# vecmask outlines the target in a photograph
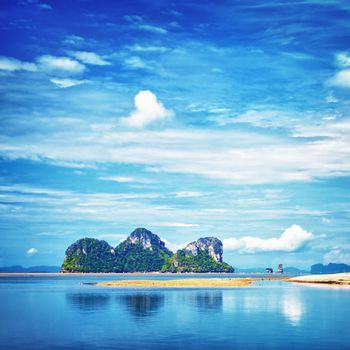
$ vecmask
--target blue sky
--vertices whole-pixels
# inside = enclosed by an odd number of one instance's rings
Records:
[[[205,236],[216,236],[224,241],[224,260],[238,267],[273,266],[279,263],[306,268],[317,262],[350,262],[349,220],[350,216],[350,5],[347,1],[325,0],[265,1],[88,1],[48,1],[23,0],[1,2],[0,89],[0,212],[1,218],[0,265],[60,264],[67,246],[79,238],[88,236],[103,239],[114,246],[138,226],[145,227],[160,235],[174,251],[189,241]]]

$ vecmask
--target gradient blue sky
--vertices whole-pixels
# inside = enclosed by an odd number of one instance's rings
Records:
[[[138,226],[146,227],[167,241],[173,251],[195,238],[214,235],[224,241],[226,261],[238,267],[274,266],[278,263],[306,268],[317,262],[350,262],[350,2],[334,0],[256,1],[53,1],[21,0],[1,2],[0,88],[1,92],[0,151],[0,212],[1,218],[0,265],[60,264],[67,246],[79,238],[87,236],[104,239],[114,246]]]

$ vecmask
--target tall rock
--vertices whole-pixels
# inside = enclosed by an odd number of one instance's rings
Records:
[[[61,269],[62,272],[108,272],[113,271],[113,269],[115,258],[115,250],[107,242],[91,238],[84,238],[77,241],[68,247]]]
[[[145,272],[160,271],[167,260],[172,256],[172,252],[167,249],[164,242],[156,235],[144,228],[138,228],[132,232],[128,238],[116,247],[116,253],[120,260],[123,267],[123,272]]]
[[[165,247],[165,243],[155,234],[154,234],[150,231],[144,228],[137,228],[132,232],[126,240],[125,243],[127,245],[133,244],[135,245],[139,244],[143,249],[151,249],[149,250],[158,249],[162,250],[165,252],[171,252]]]
[[[201,238],[196,241],[190,243],[183,249],[178,250],[176,254],[171,257],[162,268],[163,272],[206,272],[234,272],[234,268],[228,264],[222,261],[223,247],[222,243],[217,237],[204,237],[206,238]]]
[[[194,256],[198,255],[199,252],[203,252],[207,251],[210,256],[217,262],[222,262],[223,246],[222,242],[217,238],[215,237],[204,237],[206,238],[201,238],[196,241],[189,243],[184,249],[186,256],[190,254],[194,255]]]

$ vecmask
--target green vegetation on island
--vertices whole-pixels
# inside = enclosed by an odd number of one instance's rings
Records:
[[[188,244],[185,248],[180,250],[175,254],[166,248],[164,243],[158,236],[143,228],[138,228],[130,234],[127,239],[114,248],[110,246],[107,242],[91,238],[80,239],[69,247],[66,251],[66,255],[61,268],[61,272],[154,272],[233,272],[232,266],[222,262],[222,242],[214,237],[201,238],[197,241]]]
[[[165,262],[162,268],[162,272],[193,272],[197,273],[210,272],[234,272],[233,267],[226,263],[216,261],[209,253],[207,250],[199,251],[195,256],[191,253],[187,254],[186,253],[185,249],[182,249]]]
[[[66,251],[66,255],[63,263],[61,269],[62,272],[108,272],[113,271],[116,266],[116,258],[114,249],[105,241],[91,238],[83,238],[71,245]]]

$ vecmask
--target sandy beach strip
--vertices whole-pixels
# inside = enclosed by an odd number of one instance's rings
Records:
[[[117,280],[113,281],[101,282],[96,283],[96,285],[101,286],[124,287],[172,287],[178,288],[185,287],[235,287],[248,286],[252,284],[253,278],[186,278],[184,279],[162,280]]]
[[[308,283],[331,284],[340,285],[350,285],[350,273],[339,273],[337,274],[331,274],[311,275],[301,276],[288,279],[287,282]]]

